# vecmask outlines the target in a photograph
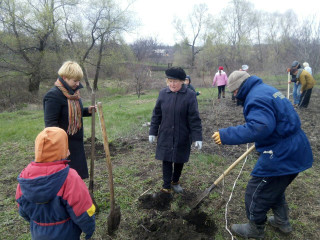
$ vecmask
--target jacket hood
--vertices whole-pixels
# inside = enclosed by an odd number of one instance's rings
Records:
[[[262,79],[256,76],[252,76],[248,78],[247,79],[245,82],[244,81],[242,87],[241,85],[236,96],[237,99],[244,102],[246,98],[246,97],[252,88],[257,85],[263,83]]]
[[[39,204],[48,202],[54,198],[57,194],[61,188],[65,181],[68,175],[69,170],[69,166],[65,166],[67,161],[59,161],[54,163],[33,163],[29,164],[27,168],[22,171],[18,177],[18,181],[20,185],[22,193],[26,199],[30,202],[37,203]],[[39,171],[39,166],[44,173],[48,168],[55,168],[59,171],[53,173],[49,175],[32,178],[28,178],[28,176],[32,176],[34,173]],[[63,168],[60,170],[57,169]]]
[[[68,137],[66,133],[63,129],[56,127],[48,127],[41,131],[36,138],[35,143],[35,162],[51,162],[64,159],[67,158],[68,154]]]

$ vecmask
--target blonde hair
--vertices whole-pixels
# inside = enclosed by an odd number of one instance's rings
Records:
[[[306,62],[304,62],[303,65],[305,67],[309,67],[309,64]]]
[[[77,80],[81,80],[83,77],[83,72],[79,64],[73,61],[67,61],[63,63],[63,64],[58,71],[59,76],[69,78],[69,79],[73,78]]]

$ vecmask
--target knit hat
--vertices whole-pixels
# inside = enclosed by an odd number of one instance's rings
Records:
[[[36,138],[35,143],[35,162],[51,162],[59,160],[66,159],[68,155],[68,137],[66,133],[63,129],[56,127],[47,127],[41,132],[40,132]]]
[[[224,69],[223,66],[219,66],[219,70],[223,70]]]
[[[308,62],[304,62],[303,65],[305,67],[309,67],[309,66]]]
[[[244,71],[248,70],[249,68],[249,66],[247,65],[242,65],[241,69]]]
[[[250,75],[245,71],[235,71],[231,73],[229,77],[229,82],[227,88],[228,86],[229,91],[233,92],[234,91],[239,88],[243,81],[250,77]]]
[[[172,67],[168,69],[165,72],[167,78],[170,79],[176,79],[184,81],[186,77],[186,74],[184,70],[180,67]]]

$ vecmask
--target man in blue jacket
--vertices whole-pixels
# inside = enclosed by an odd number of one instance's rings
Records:
[[[250,223],[242,224],[233,224],[230,229],[237,235],[248,238],[263,238],[266,220],[273,226],[285,233],[291,232],[292,228],[289,222],[288,210],[288,206],[285,199],[285,191],[289,184],[297,177],[298,173],[312,167],[313,157],[309,141],[301,128],[301,123],[298,115],[290,102],[283,94],[273,87],[266,84],[257,76],[250,76],[246,71],[234,71],[229,78],[228,89],[233,93],[235,97],[243,102],[243,112],[246,122],[244,125],[234,126],[221,129],[212,136],[216,144],[220,144],[235,145],[254,142],[256,149],[260,154],[259,158],[251,174],[252,178],[249,181],[246,190],[245,199],[246,213]],[[267,213],[271,208],[274,215],[267,219]]]

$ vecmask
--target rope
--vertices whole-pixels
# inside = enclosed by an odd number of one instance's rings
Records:
[[[239,173],[233,185],[233,187],[230,194],[229,198],[226,204],[225,211],[225,224],[226,222],[225,228],[228,232],[230,235],[232,240],[234,240],[235,239],[233,235],[228,227],[228,222],[227,218],[228,210],[228,206],[232,198],[233,193],[237,182],[242,172],[248,157],[247,155],[243,163]],[[247,143],[247,151],[249,145]]]

